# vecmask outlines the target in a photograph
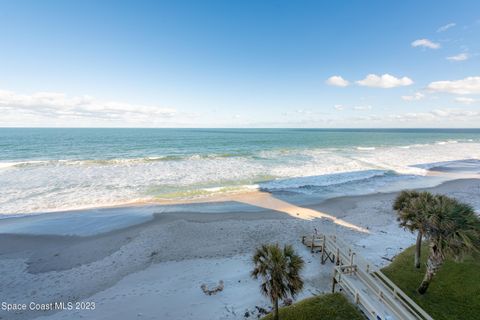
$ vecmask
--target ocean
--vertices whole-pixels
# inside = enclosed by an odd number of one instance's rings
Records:
[[[480,129],[96,129],[82,129],[0,128],[0,215],[27,214],[131,203],[141,201],[194,199],[258,189],[270,192],[281,192],[319,197],[385,190],[385,186],[391,186],[404,181],[413,181],[426,175],[427,169],[440,163],[469,159],[480,159]]]

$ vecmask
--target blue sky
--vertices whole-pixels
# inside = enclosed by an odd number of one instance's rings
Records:
[[[480,122],[480,1],[159,1],[0,1],[0,126],[213,127],[477,127]]]

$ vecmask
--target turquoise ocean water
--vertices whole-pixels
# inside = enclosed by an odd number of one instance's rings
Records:
[[[54,129],[0,128],[0,214],[23,214],[127,203],[141,200],[164,199],[187,199],[212,196],[217,194],[257,189],[268,191],[282,191],[321,196],[327,193],[342,194],[359,187],[371,191],[379,190],[386,184],[396,180],[411,179],[425,175],[425,170],[434,163],[468,159],[480,159],[480,129],[387,129],[383,130],[351,129],[165,129]]]

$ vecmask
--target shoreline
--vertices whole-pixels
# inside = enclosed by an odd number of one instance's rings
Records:
[[[169,199],[161,199],[149,198],[129,200],[112,203],[107,203],[100,205],[82,206],[63,209],[54,209],[49,211],[22,213],[12,213],[0,214],[0,223],[5,220],[48,215],[66,215],[79,212],[89,212],[103,210],[125,210],[132,209],[141,210],[146,207],[154,207],[178,205],[195,205],[237,201],[248,203],[248,199],[256,196],[261,193],[268,193],[274,196],[280,195],[286,193],[292,194],[292,197],[288,197],[288,200],[295,200],[295,198],[300,198],[304,201],[310,198],[315,198],[315,194],[309,195],[300,193],[296,194],[288,189],[282,190],[271,191],[259,187],[255,189],[228,190],[224,192],[214,193],[208,195],[189,198]],[[427,170],[426,176],[416,176],[417,180],[394,184],[390,183],[393,187],[387,188],[386,193],[397,192],[406,188],[408,184],[413,184],[413,189],[421,189],[438,187],[446,182],[464,179],[480,179],[480,171],[471,169],[465,171],[465,167],[455,168],[450,168],[449,165],[460,165],[473,161],[478,161],[477,168],[480,168],[480,161],[475,159],[464,159],[438,163]],[[377,191],[374,192],[368,191],[363,192],[343,195],[332,195],[321,200],[323,201],[345,196],[362,196],[383,192]],[[343,174],[348,174],[348,172],[344,172]]]
[[[67,214],[71,212],[149,206],[193,204],[229,201],[233,198],[248,197],[259,192],[265,192],[274,194],[289,193],[296,197],[306,198],[324,195],[324,199],[347,195],[364,195],[381,190],[385,184],[390,188],[386,191],[395,191],[403,189],[411,185],[415,187],[431,187],[450,180],[469,178],[480,178],[480,160],[471,158],[407,166],[409,170],[405,171],[405,167],[399,171],[386,168],[382,163],[378,169],[366,169],[355,171],[341,171],[337,173],[328,173],[310,176],[296,176],[288,178],[279,178],[256,183],[258,184],[232,185],[226,185],[204,188],[198,187],[189,191],[206,191],[187,196],[182,194],[171,198],[163,198],[158,195],[140,195],[136,197],[119,200],[110,199],[100,203],[94,199],[87,204],[76,204],[68,203],[64,205],[60,204],[52,207],[44,207],[40,204],[25,211],[20,211],[21,205],[14,210],[3,212],[0,216],[0,220],[29,216],[49,214]],[[365,182],[369,182],[367,189],[361,189],[361,185]],[[350,184],[355,186],[343,190],[343,187]],[[314,188],[314,193],[309,193],[308,188]],[[371,171],[384,172],[378,175]],[[422,170],[420,175],[414,170]],[[321,179],[327,179],[326,185]],[[306,188],[306,192],[301,190]],[[186,194],[190,194],[187,189]]]
[[[116,229],[102,229],[102,223],[109,226],[112,221],[84,219],[65,214],[59,216],[61,221],[48,220],[50,215],[44,215],[44,227],[53,225],[53,230],[66,226],[72,230],[96,229],[101,221],[99,231],[81,235],[54,234],[40,235],[14,233],[6,234],[0,230],[0,269],[5,285],[1,288],[0,295],[10,302],[85,300],[94,299],[99,305],[95,311],[46,313],[30,312],[7,315],[14,320],[31,319],[43,315],[42,319],[78,319],[82,317],[113,319],[120,314],[136,318],[140,312],[143,318],[176,318],[199,319],[188,314],[201,314],[206,319],[243,318],[238,315],[257,306],[267,307],[268,303],[259,293],[258,283],[249,278],[249,259],[255,247],[264,242],[291,243],[304,259],[307,265],[304,275],[306,286],[299,299],[327,290],[330,284],[330,266],[320,266],[317,256],[313,256],[300,243],[300,236],[312,233],[314,227],[325,233],[335,233],[376,266],[381,266],[400,251],[414,243],[414,235],[398,227],[390,204],[396,193],[375,193],[368,195],[344,196],[305,204],[289,202],[289,208],[276,208],[268,203],[262,208],[255,204],[232,202],[189,204],[165,206],[171,210],[157,210],[163,206],[152,206],[141,216],[148,217],[148,210],[153,210],[151,218]],[[450,194],[480,209],[480,179],[463,179],[445,182],[427,190]],[[308,219],[300,219],[287,211],[293,207],[323,213],[367,230],[362,232],[337,224],[331,219],[318,216]],[[220,280],[225,280],[225,292],[213,297],[206,297],[199,288],[202,283],[212,285]],[[286,202],[282,197],[271,194],[274,205]],[[13,226],[30,219],[18,218],[16,220],[8,219]],[[131,310],[126,308],[132,298],[138,305]],[[114,221],[125,219],[124,215],[118,214]],[[212,310],[199,307],[203,303],[209,305]],[[137,211],[138,207],[123,209]],[[36,222],[30,228],[40,227]]]

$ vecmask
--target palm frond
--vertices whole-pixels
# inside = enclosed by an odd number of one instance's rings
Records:
[[[429,218],[427,222],[427,236],[431,242],[435,243],[444,257],[449,257],[455,259],[461,259],[467,254],[475,252],[480,252],[480,220],[471,205],[462,203],[455,199],[442,195],[438,195],[433,209],[434,213]]]
[[[261,292],[270,298],[272,302],[279,299],[285,298],[289,295],[293,297],[303,289],[303,282],[300,276],[300,272],[304,266],[304,262],[302,258],[296,254],[292,246],[288,244],[282,248],[277,244],[267,244],[259,247],[252,258],[254,266],[251,276],[255,279],[261,278],[262,282],[261,286]]]

